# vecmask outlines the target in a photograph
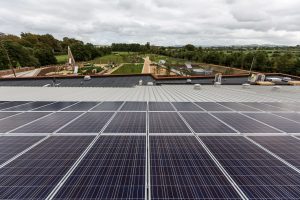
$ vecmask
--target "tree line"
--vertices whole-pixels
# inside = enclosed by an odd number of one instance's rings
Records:
[[[76,61],[86,61],[91,60],[99,56],[102,56],[111,53],[111,47],[102,47],[96,48],[93,44],[87,43],[86,45],[84,42],[72,38],[64,37],[62,41],[55,38],[49,34],[41,35],[29,33],[21,33],[20,36],[13,35],[9,35],[1,34],[0,37],[1,42],[0,49],[0,69],[9,69],[9,61],[6,52],[9,56],[11,63],[13,67],[36,66],[34,67],[49,65],[53,65],[57,63],[55,55],[60,55],[67,54],[67,47],[70,46],[74,57]]]
[[[284,73],[294,75],[300,75],[300,50],[299,46],[287,48],[277,48],[273,51],[270,51],[270,48],[263,49],[249,48],[241,48],[239,49],[227,47],[228,48],[208,48],[196,47],[190,44],[183,47],[178,48],[174,47],[151,47],[151,53],[182,59],[184,59],[196,62],[220,65],[238,68],[246,70],[250,70],[252,64],[253,62],[253,71],[266,72],[273,72]]]
[[[146,52],[150,51],[150,43],[148,43],[150,42],[146,43],[146,45],[144,45],[136,43],[126,44],[128,43],[112,43],[111,47],[112,49],[112,51],[129,52]]]
[[[29,33],[21,33],[20,36],[0,34],[1,45],[0,46],[0,69],[5,69],[9,68],[9,62],[6,55],[6,50],[14,67],[33,66],[40,66],[56,64],[57,62],[55,55],[62,55],[67,54],[67,47],[70,46],[74,57],[76,61],[87,61],[109,54],[113,51],[128,52],[133,52],[157,54],[196,62],[220,65],[248,70],[253,66],[253,71],[268,72],[277,72],[295,75],[300,75],[300,46],[292,47],[261,47],[257,49],[254,47],[244,48],[226,47],[208,48],[196,47],[190,44],[180,47],[171,47],[151,46],[149,42],[144,45],[136,43],[131,44],[121,43],[114,43],[110,46],[102,47],[96,47],[92,44],[88,43],[72,38],[64,37],[61,41],[49,34],[41,35]]]

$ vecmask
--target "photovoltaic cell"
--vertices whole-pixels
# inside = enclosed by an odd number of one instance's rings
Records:
[[[197,106],[198,105],[203,109],[207,111],[233,111],[219,104],[212,102],[196,102]]]
[[[22,127],[11,132],[15,133],[51,133],[55,131],[67,123],[75,118],[81,114],[80,112],[58,112],[60,113],[55,113],[46,117],[41,119]]]
[[[104,133],[146,133],[146,113],[144,112],[120,112],[122,113],[117,113],[117,114],[104,131]]]
[[[276,107],[269,105],[256,102],[243,102],[243,104],[250,106],[263,111],[286,111],[286,109],[281,109],[283,108]]]
[[[175,112],[169,112],[171,113],[163,112],[150,112],[149,115],[149,132],[152,133],[190,133],[190,131],[188,128],[177,113]]]
[[[45,199],[50,193],[69,169],[80,156],[81,154],[90,143],[94,137],[75,136],[71,137],[65,136],[57,136],[55,137],[51,137],[7,165],[0,169],[0,193],[1,199]]]
[[[53,103],[54,102],[32,102],[32,103],[20,105],[18,106],[6,109],[4,110],[7,111],[27,111],[35,109],[39,107],[44,106],[48,104]]]
[[[175,111],[171,104],[168,102],[149,102],[149,111]]]
[[[151,196],[153,200],[164,199],[240,199],[240,197],[223,174],[219,169],[194,136],[182,136],[178,137],[174,136],[150,136],[150,161],[151,165],[150,169],[151,181]]]
[[[0,110],[2,110],[12,107],[27,103],[29,103],[29,101],[11,101],[13,102],[9,102],[1,104],[0,105]]]
[[[92,113],[87,113],[77,119],[58,132],[61,133],[99,133],[104,126],[108,121],[113,114],[114,113],[104,112],[90,112]]]
[[[62,110],[65,111],[87,111],[93,107],[100,103],[101,102],[80,102],[72,106],[68,107]]]
[[[238,103],[234,102],[220,102],[218,103],[229,108],[235,111],[260,111],[256,109],[245,105],[243,104]]]
[[[296,167],[300,169],[300,140],[294,138],[289,136],[275,136],[269,137],[261,136],[263,137],[258,136],[256,137],[249,137],[252,139],[256,142],[258,143],[272,152],[276,154],[283,159]]]
[[[124,103],[122,102],[104,102],[92,109],[94,111],[114,111],[118,110],[121,105]]]
[[[299,102],[290,102],[287,104],[295,106],[300,107]]]
[[[126,102],[121,109],[123,111],[146,111],[147,109],[147,102]]]
[[[28,112],[27,113],[23,113],[19,115],[14,116],[1,120],[0,121],[0,133],[5,133],[18,127],[26,124],[37,119],[49,114],[50,113],[36,112],[32,113]]]
[[[263,122],[265,123],[281,130],[288,133],[300,133],[300,123],[293,122],[289,120],[267,113],[247,113],[247,115],[253,118]]]
[[[101,136],[91,149],[55,196],[54,199],[73,199],[71,200],[87,199],[91,200],[98,199],[106,200],[110,199],[119,200],[140,200],[145,199],[145,162],[146,138],[142,136]]]
[[[181,113],[187,122],[196,133],[237,133],[223,123],[216,119],[210,115],[206,113]]]
[[[3,136],[5,137],[0,137],[0,165],[13,157],[19,153],[23,151],[43,138],[44,137],[34,136]],[[1,177],[1,173],[0,175]]]
[[[0,120],[7,117],[18,114],[18,112],[0,112]]]
[[[213,115],[217,117],[235,129],[242,133],[279,133],[281,132],[261,123],[242,115],[238,113],[213,113]]]
[[[246,138],[238,136],[234,137],[215,137],[209,136],[207,137],[200,137],[221,164],[232,178],[248,197],[250,199],[297,199],[300,195],[300,174],[277,159],[248,140]]]
[[[273,113],[275,114],[291,120],[293,120],[297,122],[300,122],[300,114],[298,113]]]
[[[202,111],[204,110],[200,108],[194,104],[190,102],[173,102],[172,104],[175,106],[178,111]]]
[[[35,111],[58,111],[72,105],[76,103],[77,102],[56,102],[56,103],[46,106],[33,110]]]
[[[264,104],[266,104],[281,108],[286,110],[293,111],[300,111],[300,107],[299,107],[292,103],[288,103],[274,102],[264,102]]]

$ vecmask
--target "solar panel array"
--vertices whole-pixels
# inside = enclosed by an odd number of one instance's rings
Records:
[[[299,199],[300,195],[300,110],[300,105],[292,103],[220,102],[52,102],[35,102],[22,101],[18,102],[0,102],[0,199],[113,199],[122,200],[153,199],[157,200],[201,199]]]

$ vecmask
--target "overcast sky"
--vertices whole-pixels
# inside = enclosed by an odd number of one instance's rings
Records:
[[[122,42],[129,43],[133,42],[144,43],[149,42],[160,45],[180,45],[190,43],[197,45],[225,45],[248,44],[268,44],[293,45],[300,44],[300,0],[0,0],[0,32],[9,33],[18,35],[22,32],[30,32],[42,34],[49,33],[60,39],[65,36],[72,37],[96,44],[109,44],[115,42]]]

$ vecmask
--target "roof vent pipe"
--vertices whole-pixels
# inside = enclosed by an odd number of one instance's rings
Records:
[[[195,84],[194,86],[194,90],[201,90],[201,85],[199,84]]]
[[[246,83],[242,84],[243,89],[250,89],[250,84]]]

